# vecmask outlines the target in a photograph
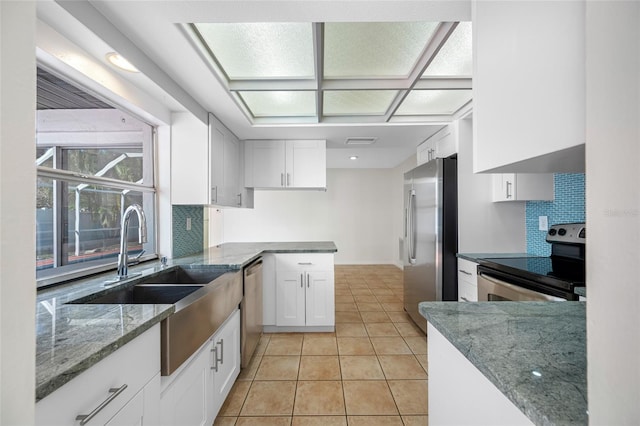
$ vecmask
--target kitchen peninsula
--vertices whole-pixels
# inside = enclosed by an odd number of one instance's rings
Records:
[[[419,311],[428,320],[429,370],[429,419],[437,424],[532,424],[539,425],[588,424],[587,400],[585,303],[581,302],[492,302],[472,303],[422,302]]]

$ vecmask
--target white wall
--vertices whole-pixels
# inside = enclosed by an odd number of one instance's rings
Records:
[[[334,241],[339,250],[335,258],[336,264],[391,264],[397,261],[398,236],[397,232],[398,206],[394,201],[401,197],[401,188],[393,169],[327,169],[327,191],[255,191],[255,209],[223,209],[220,214],[212,208],[210,238],[211,242],[286,241]],[[224,236],[219,235],[221,229]]]
[[[33,424],[35,397],[35,302],[36,288],[35,277],[35,146],[35,88],[36,84],[35,47],[35,2],[14,2],[0,1],[0,243],[0,424]]]
[[[640,2],[587,2],[587,47],[586,58],[587,91],[586,214],[589,228],[587,258],[588,295],[587,308],[588,392],[590,424],[597,425],[640,424],[640,282],[638,268],[640,259],[640,127]]]
[[[458,211],[459,253],[495,253],[526,252],[526,235],[525,202],[512,202],[492,203],[492,174],[473,174],[473,151],[472,118],[459,120],[458,187]]]

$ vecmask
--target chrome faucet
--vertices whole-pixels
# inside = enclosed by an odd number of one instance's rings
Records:
[[[141,206],[137,204],[133,204],[127,208],[124,213],[121,220],[121,228],[120,251],[118,258],[117,274],[119,279],[124,279],[128,277],[128,264],[129,260],[127,250],[128,252],[128,228],[131,214],[134,212],[138,215],[139,229],[139,243],[147,243],[147,229],[146,218]]]

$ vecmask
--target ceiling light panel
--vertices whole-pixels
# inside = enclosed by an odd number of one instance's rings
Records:
[[[388,90],[354,90],[350,91],[324,91],[323,103],[324,115],[328,116],[337,115],[384,115],[387,111],[391,103],[397,95],[398,91]]]
[[[245,104],[250,110],[254,117],[292,117],[297,116],[301,117],[316,116],[316,95],[314,91],[254,91],[252,92],[238,92]]]
[[[431,63],[424,72],[423,77],[464,76],[472,76],[472,30],[470,22],[460,22]]]
[[[204,23],[194,25],[224,71],[230,80],[255,79],[315,78],[314,66],[312,25],[307,23]]]
[[[472,99],[472,90],[413,90],[407,96],[394,115],[430,115],[453,114]]]
[[[400,22],[396,23],[325,23],[324,30],[324,78],[374,78],[405,77],[409,75],[436,28],[438,23],[422,22]]]

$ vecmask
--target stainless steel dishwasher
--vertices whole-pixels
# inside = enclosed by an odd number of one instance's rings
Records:
[[[262,258],[259,258],[244,268],[244,277],[243,298],[241,304],[241,367],[245,368],[249,363],[262,334],[263,328],[263,289]]]

